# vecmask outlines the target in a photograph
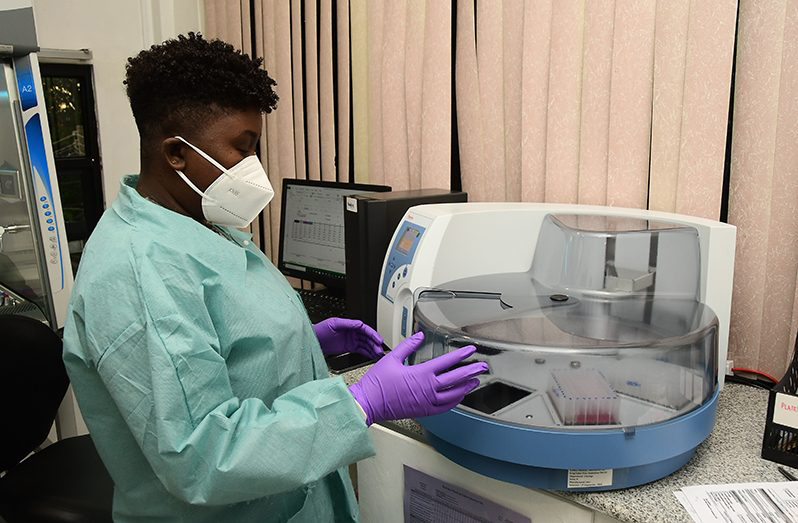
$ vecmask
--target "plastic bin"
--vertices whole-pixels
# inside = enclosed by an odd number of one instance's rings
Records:
[[[786,373],[779,383],[769,392],[768,408],[761,456],[765,459],[798,468],[798,339],[792,361]]]

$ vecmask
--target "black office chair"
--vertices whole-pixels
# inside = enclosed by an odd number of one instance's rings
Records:
[[[111,521],[113,484],[88,435],[64,439],[34,453],[46,439],[68,386],[68,379],[62,360],[62,346],[60,338],[49,328],[41,322],[23,316],[3,315],[0,320],[0,394],[4,427],[0,431],[0,472],[6,472],[0,479],[0,518],[10,523],[82,523]]]

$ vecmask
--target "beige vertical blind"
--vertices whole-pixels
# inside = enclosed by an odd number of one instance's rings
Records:
[[[350,6],[347,0],[330,1],[276,0],[205,0],[206,36],[224,40],[251,54],[254,40],[254,54],[264,58],[264,67],[277,82],[276,92],[279,97],[278,109],[265,116],[261,152],[261,157],[275,189],[275,199],[264,212],[260,221],[253,224],[253,233],[260,247],[274,259],[279,249],[279,228],[282,179],[287,178],[301,178],[349,181],[351,152],[350,81]]]
[[[268,158],[270,177],[276,193],[274,202],[270,206],[270,221],[271,249],[266,251],[275,259],[279,245],[280,193],[283,178],[302,178],[332,181],[348,181],[350,152],[349,71],[350,67],[349,4],[345,1],[337,1],[335,11],[330,0],[320,2],[297,0],[286,2],[274,0],[254,0],[256,13],[260,13],[260,29],[256,28],[255,36],[261,46],[266,68],[277,82],[278,109],[266,116],[266,133],[262,145]],[[347,81],[340,80],[344,74]]]
[[[798,295],[795,290],[798,273],[798,1],[755,2],[748,0],[740,3],[733,123],[729,221],[738,227],[737,247],[730,341],[730,352],[736,366],[756,368],[781,376],[788,364],[798,325]]]
[[[724,154],[727,131],[729,95],[729,67],[732,62],[736,1],[708,2],[679,0],[657,2],[654,74],[654,95],[651,158],[650,208],[716,219],[720,216]]]
[[[392,186],[394,190],[428,187],[449,188],[451,173],[451,95],[451,3],[434,0],[371,0],[361,3],[352,2],[366,13],[353,14],[352,34],[354,39],[352,70],[362,71],[367,85],[358,85],[353,77],[353,90],[366,94],[366,100],[354,100],[356,112],[354,133],[358,142],[355,153],[361,157],[355,161],[357,179]],[[366,49],[361,53],[362,39],[366,40]],[[367,174],[361,171],[367,164]]]
[[[351,128],[351,66],[350,51],[351,47],[350,24],[350,6],[348,0],[338,0],[336,5],[337,11],[334,15],[338,23],[336,39],[336,47],[338,62],[336,81],[338,87],[336,116],[338,121],[336,138],[337,142],[335,162],[339,181],[350,181],[351,142],[350,138]]]
[[[463,186],[473,200],[565,202],[659,209],[719,218],[736,6],[735,0],[708,2],[684,0],[622,0],[561,2],[552,0],[477,1],[457,3],[456,72],[457,116]]]
[[[379,183],[398,189],[429,187],[449,188],[451,172],[452,68],[451,3],[428,0],[365,1],[361,0],[284,1],[272,0],[205,0],[206,36],[223,39],[248,53],[254,37],[256,55],[264,57],[264,66],[277,82],[278,109],[266,116],[260,153],[277,195],[253,230],[260,248],[274,258],[279,246],[280,190],[284,177]]]
[[[204,0],[205,25],[204,36],[209,39],[218,39],[229,43],[248,54],[252,54],[252,23],[249,0]],[[262,220],[255,220],[249,228],[254,240],[259,247],[263,248]]]
[[[264,214],[261,246],[269,255],[276,255],[281,181],[288,177],[385,183],[397,189],[448,186],[451,168],[452,80],[454,76],[462,185],[474,201],[550,201],[648,208],[718,219],[720,214],[737,0],[524,0],[447,2],[434,0],[289,0],[205,0],[206,35],[226,40],[249,53],[254,29],[255,50],[278,83],[279,110],[266,117],[262,154],[278,196]],[[729,218],[739,228],[730,346],[735,363],[780,374],[787,364],[798,321],[798,2],[740,0]]]

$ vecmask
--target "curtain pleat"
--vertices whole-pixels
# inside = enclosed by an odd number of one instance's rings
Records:
[[[229,28],[227,21],[227,13],[226,6],[227,0],[216,0],[214,3],[214,7],[217,24],[217,38],[227,41],[229,37],[227,33]]]
[[[579,175],[577,201],[581,204],[598,205],[605,205],[607,196],[608,138],[610,115],[610,102],[612,67],[612,59],[615,13],[615,0],[608,0],[599,2],[588,1],[585,5],[581,105],[581,117],[579,144]]]
[[[427,0],[407,0],[405,16],[407,18],[405,34],[406,32],[404,79],[407,149],[407,177],[404,181],[404,188],[421,187],[422,135],[422,103],[424,83],[424,55],[425,43],[424,36],[427,11]]]
[[[239,0],[240,26],[239,31],[241,35],[241,48],[243,52],[251,56],[261,56],[254,53],[253,42],[254,21],[252,17],[249,0]],[[249,228],[249,232],[252,234],[253,240],[258,247],[266,253],[268,248],[268,241],[265,239],[268,234],[268,217],[270,213],[270,209],[266,209],[259,218],[253,221]]]
[[[367,44],[368,57],[367,66],[368,88],[368,122],[367,133],[368,155],[368,181],[372,183],[381,184],[385,182],[385,173],[383,169],[383,133],[382,96],[383,29],[385,4],[383,0],[368,0],[366,4],[367,14]]]
[[[408,188],[409,175],[408,168],[408,141],[405,78],[405,64],[407,21],[407,0],[390,0],[384,4],[383,19],[382,63],[381,72],[380,104],[379,109],[382,114],[382,169],[384,173],[384,183],[400,190]]]
[[[321,157],[319,99],[319,64],[318,60],[317,5],[315,1],[304,1],[304,30],[305,118],[307,141],[307,179],[321,180]]]
[[[208,38],[214,38],[218,32],[217,25],[218,24],[217,17],[215,13],[215,6],[216,0],[203,0],[203,4],[205,16],[204,29],[203,34]]]
[[[521,116],[522,138],[521,151],[522,177],[521,181],[522,201],[544,201],[546,189],[547,122],[551,39],[553,9],[552,0],[534,0],[525,3],[523,41],[522,84],[522,109]],[[475,200],[465,176],[466,167],[461,163],[463,174],[463,189],[469,192],[470,199]],[[466,126],[465,121],[461,126],[460,95],[458,84],[458,131]],[[458,52],[461,42],[460,33],[462,27],[458,17]],[[460,152],[462,159],[463,149],[461,145]],[[458,68],[460,58],[458,53]]]
[[[584,14],[585,1],[554,2],[551,23],[551,37],[548,96],[545,184],[545,201],[573,203],[577,202],[579,169],[580,111]]]
[[[344,182],[350,181],[350,150],[351,110],[350,97],[351,92],[350,79],[351,66],[350,53],[350,43],[349,0],[337,0],[335,17],[337,28],[337,84],[338,88],[337,99],[338,114],[336,164],[338,180]]]
[[[370,163],[369,159],[370,149],[369,139],[370,135],[370,126],[369,103],[371,99],[370,89],[371,83],[369,43],[369,6],[374,4],[368,0],[350,0],[350,20],[352,113],[353,119],[351,123],[352,127],[354,161],[354,180],[359,183],[366,183],[369,179]]]
[[[241,48],[243,52],[251,56],[253,52],[252,45],[252,32],[253,30],[249,0],[239,0],[240,25],[241,43]]]
[[[251,230],[255,244],[265,253],[269,256],[271,255],[271,207],[267,206],[251,226]],[[263,34],[263,2],[260,0],[253,1],[254,11],[254,17],[250,22],[250,27],[253,32],[250,36]],[[268,168],[267,148],[263,137],[267,135],[266,123],[264,118],[261,132],[262,138],[259,146],[261,162]],[[255,57],[263,57],[263,39],[259,37],[255,37],[254,42],[255,47],[252,51]],[[270,180],[273,174],[267,170]]]
[[[243,49],[242,20],[241,4],[237,1],[232,1],[228,0],[217,4],[217,9],[224,13],[225,27],[225,40],[238,49]]]
[[[779,375],[783,373],[789,360],[796,327],[796,280],[798,273],[798,129],[798,3],[780,1],[766,3],[744,2],[740,4],[732,144],[732,157],[729,210],[729,221],[738,227],[737,246],[730,340],[730,353],[737,366],[749,366]]]
[[[490,172],[505,172],[504,96],[503,23],[503,10],[498,5],[485,2],[477,2],[476,13],[476,26],[477,88],[478,98],[477,103],[482,131],[483,146],[481,151],[480,172],[490,178]],[[502,176],[483,186],[483,199],[490,201],[501,201],[505,199],[506,178]]]
[[[288,2],[278,1],[274,5],[274,22],[275,56],[276,62],[271,70],[273,76],[278,79],[277,93],[281,100],[278,104],[278,110],[268,114],[267,118],[274,117],[277,121],[276,129],[279,177],[279,183],[274,193],[281,192],[282,184],[282,179],[300,177],[296,164],[295,120],[292,111],[292,96],[296,80],[292,76],[292,50],[291,9]],[[272,251],[273,259],[277,259],[279,243],[279,206],[271,206],[272,211],[271,216],[272,245],[276,246]]]
[[[652,127],[649,208],[717,219],[720,215],[729,95],[727,83],[716,80],[730,76],[733,49],[728,43],[734,39],[736,1],[704,2],[678,0],[657,3],[654,81],[654,107]]]
[[[502,57],[502,66],[504,74],[504,102],[502,110],[506,120],[503,131],[505,148],[504,155],[505,184],[503,199],[507,201],[521,201],[521,179],[522,175],[521,156],[522,129],[521,122],[522,94],[522,75],[523,45],[524,13],[524,0],[509,0],[503,3],[502,15],[504,30]]]
[[[297,176],[296,164],[294,123],[295,113],[295,85],[292,66],[292,15],[290,3],[271,0],[256,0],[254,4],[255,24],[255,52],[265,60],[263,66],[276,81],[275,91],[279,98],[278,109],[265,115],[263,132],[261,140],[261,160],[266,168],[275,191],[274,199],[262,214],[263,231],[261,249],[275,260],[279,247],[279,228],[282,180],[286,178],[293,178]]]
[[[326,181],[336,181],[335,123],[333,77],[332,17],[332,5],[331,0],[321,0],[319,4],[320,9],[317,14],[319,18],[318,27],[318,65],[319,83],[318,87],[319,105],[320,160],[321,172],[321,178]]]
[[[607,181],[607,204],[612,206],[646,208],[647,204],[652,100],[654,33],[656,3],[652,0],[616,0],[612,64]]]
[[[448,2],[431,1],[426,3],[425,21],[423,32],[424,49],[423,54],[423,86],[419,91],[421,95],[421,117],[420,148],[421,159],[419,181],[411,174],[411,188],[449,188],[451,179],[452,115],[452,43],[451,39],[452,5]]]
[[[302,0],[292,0],[290,13],[291,55],[290,59],[291,67],[291,75],[294,79],[291,99],[293,104],[294,151],[295,161],[295,172],[297,178],[307,178],[307,148],[305,120],[305,95],[303,75],[304,67],[304,57],[302,49]],[[288,105],[284,100],[283,108]]]
[[[688,32],[691,4],[691,0],[674,0],[669,2],[658,2],[656,14],[653,102],[653,116],[651,136],[650,196],[649,206],[652,209],[675,213],[678,185],[683,115],[683,99],[684,95]]]
[[[493,177],[482,175],[483,171],[483,125],[474,125],[474,122],[481,122],[480,97],[476,45],[476,35],[474,6],[471,1],[457,2],[457,18],[455,76],[455,86],[457,102],[457,120],[462,187],[469,192],[470,199],[478,201],[487,199],[489,186],[504,175],[497,170]]]
[[[678,187],[675,212],[718,220],[720,217],[728,117],[729,89],[727,82],[717,80],[730,78],[733,56],[733,43],[736,20],[736,0],[717,0],[709,3],[695,0],[691,3],[684,86],[683,119],[681,136]]]
[[[281,191],[282,179],[287,174],[281,171],[279,162],[280,158],[278,120],[282,104],[278,101],[278,111],[267,114],[264,120],[264,128],[261,138],[261,160],[269,174],[270,181],[275,189],[275,196],[271,203],[262,214],[262,220],[264,224],[264,244],[260,247],[268,254],[275,255],[279,246],[279,212],[281,201]],[[277,62],[275,24],[275,5],[281,3],[268,0],[264,0],[262,4],[261,19],[261,32],[258,39],[262,44],[261,55],[264,61],[264,67],[277,82],[276,93],[281,101],[285,95],[283,79],[275,74]],[[292,172],[288,177],[294,177]]]

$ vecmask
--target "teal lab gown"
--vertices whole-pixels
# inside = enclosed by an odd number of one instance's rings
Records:
[[[373,454],[363,414],[340,378],[330,378],[317,340],[299,297],[267,258],[240,231],[225,228],[226,237],[187,217],[168,210],[140,196],[135,189],[137,176],[124,179],[118,199],[104,214],[86,246],[75,283],[64,334],[64,360],[82,412],[99,453],[115,483],[114,516],[116,521],[187,522],[357,521],[358,511],[346,466]]]

